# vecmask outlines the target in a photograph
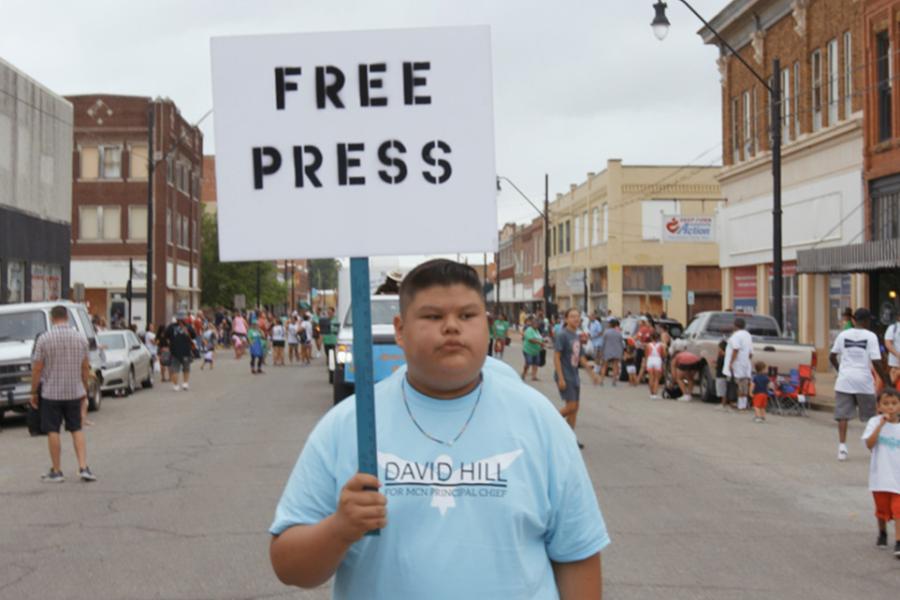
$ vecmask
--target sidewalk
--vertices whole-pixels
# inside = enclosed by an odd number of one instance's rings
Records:
[[[832,411],[834,407],[834,386],[836,378],[836,374],[830,369],[825,372],[815,372],[815,381],[816,395],[809,399],[809,407],[815,410],[828,411]],[[512,337],[511,335],[512,344],[506,349],[509,351],[521,352],[521,334],[511,329]],[[548,364],[552,365],[552,353],[548,349]]]

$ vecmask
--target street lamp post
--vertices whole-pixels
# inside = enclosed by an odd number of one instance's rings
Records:
[[[770,119],[772,146],[773,214],[773,255],[772,314],[783,331],[783,281],[781,183],[781,77],[780,62],[777,58],[773,60],[773,76],[771,85],[751,67],[713,27],[685,0],[679,0],[688,8],[734,57],[740,61],[771,95],[771,114]],[[665,12],[667,4],[660,0],[653,5],[656,14],[651,24],[654,34],[659,40],[663,40],[667,35],[670,25]]]
[[[550,299],[549,266],[550,245],[549,236],[549,179],[547,174],[545,174],[545,191],[544,208],[543,212],[512,180],[504,176],[497,176],[497,186],[499,191],[501,179],[509,183],[515,190],[520,195],[534,208],[543,219],[544,229],[544,273],[543,300],[545,317],[549,319],[550,313]],[[499,285],[499,259],[498,261],[498,287]]]

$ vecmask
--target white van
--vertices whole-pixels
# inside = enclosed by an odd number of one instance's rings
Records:
[[[90,350],[91,378],[88,392],[89,410],[99,410],[101,402],[101,369],[104,359],[97,343],[96,334],[85,306],[68,301],[54,301],[0,305],[0,420],[6,411],[24,412],[30,399],[32,350],[37,336],[47,331],[51,324],[50,312],[54,306],[61,305],[68,309],[70,324],[85,336],[88,341]]]

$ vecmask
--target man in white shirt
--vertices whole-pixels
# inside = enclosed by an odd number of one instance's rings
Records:
[[[725,356],[725,364],[723,370],[725,377],[734,379],[738,387],[738,410],[744,410],[748,408],[748,402],[750,383],[752,376],[752,365],[751,361],[753,346],[752,335],[745,329],[746,325],[744,318],[737,317],[734,322],[735,330],[728,340]]]
[[[849,419],[857,415],[861,422],[866,422],[876,414],[875,382],[872,373],[873,368],[879,371],[881,356],[877,335],[867,329],[871,316],[867,308],[858,308],[854,314],[854,327],[843,331],[836,339],[830,352],[830,362],[838,373],[835,385],[835,402],[834,417],[838,424],[839,441],[838,460],[845,461],[849,456],[846,440]]]
[[[894,323],[887,328],[884,338],[885,346],[888,353],[888,358],[889,374],[891,383],[895,388],[898,384],[900,379],[900,312],[898,312]]]

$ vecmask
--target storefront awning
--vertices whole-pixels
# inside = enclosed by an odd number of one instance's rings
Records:
[[[797,256],[798,272],[803,273],[835,273],[868,272],[883,269],[900,268],[900,239],[893,239],[868,242],[858,244],[798,251]]]

